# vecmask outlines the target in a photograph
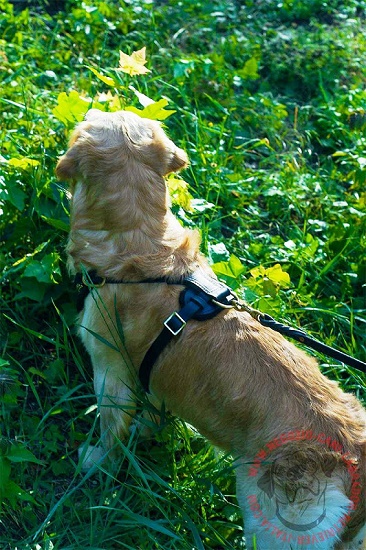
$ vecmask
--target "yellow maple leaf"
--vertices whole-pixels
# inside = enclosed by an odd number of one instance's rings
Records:
[[[188,183],[182,179],[177,177],[173,174],[168,176],[167,181],[168,188],[172,199],[172,202],[177,205],[182,207],[185,211],[192,211],[191,201],[193,197],[189,192],[188,187]]]
[[[137,51],[134,51],[130,56],[120,51],[120,55],[119,68],[117,69],[130,75],[131,76],[142,74],[145,74],[151,71],[144,66],[147,62],[146,57],[146,47],[144,47]]]

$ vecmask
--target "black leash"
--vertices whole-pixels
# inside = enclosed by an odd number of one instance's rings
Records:
[[[191,319],[202,321],[212,318],[225,309],[234,308],[239,311],[246,311],[262,325],[306,345],[311,348],[366,373],[366,363],[352,357],[312,338],[300,329],[290,327],[274,320],[271,316],[254,309],[244,302],[238,299],[234,292],[225,284],[209,276],[201,270],[199,270],[179,281],[170,281],[164,278],[148,279],[137,281],[127,281],[111,279],[98,276],[95,270],[84,274],[78,273],[75,278],[75,282],[78,293],[77,302],[78,312],[83,309],[85,298],[93,288],[97,289],[107,284],[129,284],[162,283],[178,285],[182,285],[186,287],[181,293],[179,299],[181,308],[168,317],[164,322],[164,327],[146,353],[139,370],[139,378],[144,389],[148,393],[150,376],[153,366],[161,353],[174,337],[178,336],[184,328],[187,322]]]
[[[276,331],[299,342],[304,344],[313,349],[348,365],[364,372],[366,372],[366,363],[363,362],[331,347],[311,337],[301,330],[296,328],[293,328],[278,322],[267,314],[261,313],[258,317],[258,321],[264,326]]]

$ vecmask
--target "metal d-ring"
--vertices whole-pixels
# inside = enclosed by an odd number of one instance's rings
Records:
[[[106,282],[106,278],[103,277],[100,283],[91,283],[86,279],[84,273],[82,276],[82,282],[86,287],[91,288],[100,288],[104,286]]]

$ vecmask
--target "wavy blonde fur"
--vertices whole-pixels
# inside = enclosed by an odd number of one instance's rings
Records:
[[[290,543],[279,537],[280,525],[274,506],[275,495],[296,494],[295,482],[275,475],[272,490],[266,496],[256,478],[250,477],[250,464],[269,443],[284,433],[313,433],[315,440],[308,443],[302,439],[282,444],[268,460],[287,465],[295,450],[300,448],[305,474],[308,462],[315,463],[319,471],[318,482],[327,487],[326,518],[316,531],[330,532],[333,522],[340,521],[351,504],[352,479],[343,456],[347,456],[357,467],[359,484],[363,484],[361,497],[345,523],[333,536],[317,535],[311,528],[300,536],[319,536],[313,547],[328,550],[332,548],[363,549],[361,529],[365,518],[365,464],[366,418],[365,411],[355,397],[342,391],[337,384],[322,375],[315,360],[277,334],[263,327],[247,314],[229,310],[206,322],[190,321],[185,329],[161,355],[154,367],[151,378],[151,393],[173,412],[192,424],[214,443],[231,452],[237,460],[238,497],[243,511],[248,548],[251,548],[252,535],[256,534],[258,549],[304,548],[295,527]],[[165,276],[175,282],[200,267],[214,276],[200,251],[198,232],[185,229],[172,214],[164,175],[187,166],[187,154],[173,144],[157,122],[141,118],[129,112],[105,113],[92,109],[74,131],[68,151],[60,159],[56,170],[58,177],[70,181],[72,195],[71,228],[67,249],[69,270],[74,274],[83,268],[96,270],[100,276],[132,281]],[[163,321],[177,308],[180,285],[154,284],[106,285],[98,290],[98,300],[89,294],[79,318],[80,325],[108,339],[119,340],[113,319],[115,304],[122,324],[129,357],[128,366],[118,352],[105,345],[85,329],[80,329],[81,337],[91,356],[94,370],[95,389],[100,406],[101,428],[106,448],[111,448],[116,437],[126,437],[133,414],[138,368],[147,350],[161,330]],[[339,445],[336,464],[328,478],[323,467],[335,454],[320,438],[319,433]],[[263,516],[272,517],[273,532],[256,516],[248,503],[248,497],[260,499]],[[303,511],[295,496],[293,502],[285,502],[294,523]],[[309,516],[321,507],[313,494],[306,512]],[[270,466],[265,462],[260,465],[262,475],[268,475]],[[107,307],[110,315],[103,315],[100,304]]]

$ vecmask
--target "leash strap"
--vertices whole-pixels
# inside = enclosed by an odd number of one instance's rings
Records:
[[[358,369],[366,373],[366,363],[350,356],[327,345],[311,337],[301,330],[290,327],[279,322],[273,319],[270,315],[263,313],[257,316],[258,321],[264,326],[269,328],[302,343],[315,350],[344,363],[350,366]]]

